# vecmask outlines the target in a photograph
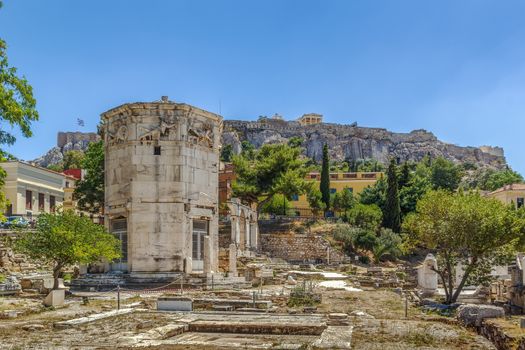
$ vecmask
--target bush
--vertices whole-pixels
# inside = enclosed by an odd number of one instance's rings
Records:
[[[354,250],[354,242],[356,234],[359,229],[351,227],[347,224],[337,224],[333,232],[333,238],[337,241],[341,242],[343,244],[343,248],[348,254]]]
[[[347,212],[347,219],[348,223],[354,226],[371,231],[377,230],[382,220],[382,213],[380,209],[377,205],[367,205],[359,203]]]
[[[377,238],[376,237],[374,233],[370,231],[362,229],[359,229],[356,236],[355,235],[354,243],[355,247],[371,251],[376,245]]]
[[[376,238],[376,242],[372,250],[374,255],[375,262],[380,262],[381,258],[388,255],[393,258],[397,258],[401,253],[401,248],[402,240],[400,236],[389,229],[383,228],[382,227],[379,237]]]

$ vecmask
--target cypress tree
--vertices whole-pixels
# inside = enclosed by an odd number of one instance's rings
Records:
[[[387,175],[387,186],[386,199],[385,206],[383,212],[383,226],[390,229],[398,234],[400,231],[401,220],[400,219],[400,203],[398,189],[397,168],[396,163],[394,159],[392,159],[388,168]]]
[[[409,162],[405,161],[402,166],[401,168],[400,175],[398,181],[398,190],[400,190],[404,187],[408,186],[408,184],[411,178]]]
[[[327,143],[323,147],[323,153],[322,166],[320,184],[320,189],[322,196],[322,200],[326,207],[327,212],[330,208],[330,170],[328,150]]]

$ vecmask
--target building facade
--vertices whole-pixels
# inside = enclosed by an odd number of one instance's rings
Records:
[[[488,197],[497,199],[506,204],[514,204],[518,208],[522,208],[525,204],[525,184],[511,184],[500,188],[487,194]]]
[[[63,174],[59,173],[43,168],[35,166],[19,161],[8,161],[0,164],[7,174],[4,187],[5,194],[9,203],[5,213],[8,216],[16,215],[31,218],[35,217],[42,213],[52,213],[58,208],[63,206],[64,198],[64,189],[67,183],[67,177]]]
[[[105,145],[105,222],[109,230],[121,239],[123,255],[121,261],[111,264],[110,269],[129,272],[132,277],[151,276],[168,277],[173,274],[188,273],[210,273],[218,269],[218,176],[220,137],[222,120],[220,116],[186,104],[171,102],[164,96],[161,101],[149,103],[130,103],[112,109],[102,114]]]
[[[333,194],[346,190],[351,191],[354,195],[362,192],[366,188],[373,185],[384,176],[382,172],[332,172],[330,175],[330,193]],[[290,203],[291,209],[298,216],[313,216],[306,195],[301,195],[293,197]],[[320,184],[321,175],[317,172],[312,172],[307,175],[306,179]]]

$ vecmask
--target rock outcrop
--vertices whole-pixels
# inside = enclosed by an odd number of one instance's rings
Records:
[[[39,166],[44,167],[57,164],[64,160],[64,154],[72,150],[76,150],[85,151],[90,143],[100,140],[100,136],[96,133],[70,132],[59,132],[57,136],[57,145],[50,150],[44,155],[31,162]]]
[[[457,163],[471,163],[481,167],[504,168],[506,164],[503,149],[499,147],[484,146],[476,147],[463,147],[443,142],[430,132],[423,130],[415,130],[408,133],[394,133],[382,128],[359,127],[356,123],[346,125],[323,123],[312,125],[301,125],[295,121],[274,120],[269,118],[259,121],[225,120],[221,141],[223,145],[231,145],[234,153],[240,154],[242,141],[248,141],[258,148],[264,144],[286,142],[293,137],[301,137],[304,141],[305,154],[319,162],[322,158],[322,150],[324,143],[328,145],[331,158],[339,161],[346,160],[375,159],[386,164],[391,157],[397,158],[401,161],[408,160],[420,161],[424,156],[438,157],[442,156]],[[59,132],[57,138],[57,145],[41,157],[34,160],[36,164],[44,167],[61,162],[65,153],[71,150],[85,150],[90,142],[99,141],[99,136],[95,133],[67,132]]]
[[[324,123],[313,125],[301,125],[297,122],[293,121],[288,122],[280,120],[266,119],[258,122],[250,121],[225,120],[222,138],[223,145],[231,145],[234,152],[240,153],[242,141],[248,141],[258,148],[264,144],[286,142],[293,137],[301,137],[304,141],[305,155],[318,161],[322,160],[322,150],[324,143],[328,145],[331,158],[340,161],[344,160],[375,159],[386,164],[391,157],[397,158],[401,161],[408,160],[419,161],[425,156],[437,157],[441,156],[457,163],[469,163],[496,168],[502,168],[507,164],[502,149],[498,147],[485,146],[477,147],[463,147],[443,142],[430,132],[423,130],[415,130],[409,133],[396,133],[380,128],[359,127],[355,124],[347,125]]]

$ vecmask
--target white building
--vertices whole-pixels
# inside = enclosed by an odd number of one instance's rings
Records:
[[[59,207],[63,205],[64,197],[64,187],[66,187],[66,175],[19,161],[8,161],[0,164],[0,165],[7,173],[3,189],[9,202],[5,212],[7,216],[14,215],[20,215],[29,217],[36,216],[44,212],[48,213],[53,212]]]

